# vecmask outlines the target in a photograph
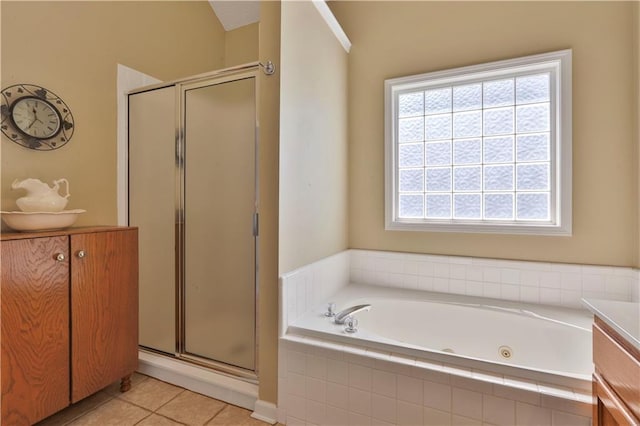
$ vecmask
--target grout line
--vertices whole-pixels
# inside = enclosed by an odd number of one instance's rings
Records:
[[[154,414],[153,412],[149,412],[149,414],[141,419],[137,422],[134,425],[134,426],[137,425]]]
[[[207,425],[223,411],[229,406],[229,404],[225,403],[221,409],[217,412],[210,418],[203,424],[206,425]]]

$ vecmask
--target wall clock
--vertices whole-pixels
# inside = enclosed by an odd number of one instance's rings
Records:
[[[1,117],[0,127],[3,133],[12,141],[27,148],[38,150],[52,150],[62,147],[71,139],[74,131],[74,122],[72,114],[69,108],[62,99],[52,92],[40,86],[29,84],[18,84],[3,89],[1,93],[1,103],[0,107]]]

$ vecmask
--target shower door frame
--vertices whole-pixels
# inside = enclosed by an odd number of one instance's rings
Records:
[[[258,291],[259,287],[258,271],[259,247],[259,172],[258,166],[259,148],[259,105],[260,83],[259,73],[263,65],[259,62],[253,62],[244,65],[205,73],[186,78],[149,85],[132,90],[127,93],[127,98],[132,95],[164,88],[173,87],[175,95],[174,101],[175,109],[175,192],[174,202],[175,212],[175,266],[176,270],[175,283],[175,349],[173,354],[149,347],[139,346],[142,350],[211,369],[222,374],[252,383],[257,384],[259,375],[259,307]],[[185,90],[228,82],[253,78],[255,94],[254,161],[255,182],[254,199],[255,203],[253,227],[254,235],[254,331],[254,369],[250,370],[213,360],[185,353],[184,327],[185,305],[185,247],[184,243],[185,229],[184,219],[185,215],[184,159],[185,147]],[[130,220],[130,206],[127,201],[127,224]],[[128,164],[126,173],[130,173]],[[127,194],[129,191],[127,182]]]
[[[176,358],[207,367],[213,368],[219,371],[257,383],[258,375],[258,343],[259,339],[258,306],[258,250],[259,184],[258,180],[259,128],[258,121],[259,65],[254,65],[251,70],[233,70],[209,76],[205,75],[195,78],[175,83],[176,91],[176,122],[178,126],[176,132],[176,218],[177,231],[176,240],[177,272],[176,295]],[[185,328],[186,304],[185,233],[185,209],[186,205],[185,192],[185,154],[186,92],[190,90],[247,79],[253,79],[254,89],[255,114],[254,121],[254,216],[253,224],[254,258],[253,278],[254,288],[254,368],[251,370],[191,354],[186,351],[186,332]]]

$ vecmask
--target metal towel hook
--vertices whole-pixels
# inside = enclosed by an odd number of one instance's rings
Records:
[[[263,68],[263,72],[267,75],[273,75],[275,72],[275,66],[272,61],[270,61],[270,60],[266,62],[266,64],[261,62],[257,63]]]

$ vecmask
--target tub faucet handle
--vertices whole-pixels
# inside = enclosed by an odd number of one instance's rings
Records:
[[[327,305],[327,310],[324,315],[327,317],[334,317],[335,315],[336,304],[332,302],[329,302]]]
[[[357,332],[358,320],[356,317],[352,316],[348,316],[345,320],[345,327],[344,331],[348,333],[355,333]]]

